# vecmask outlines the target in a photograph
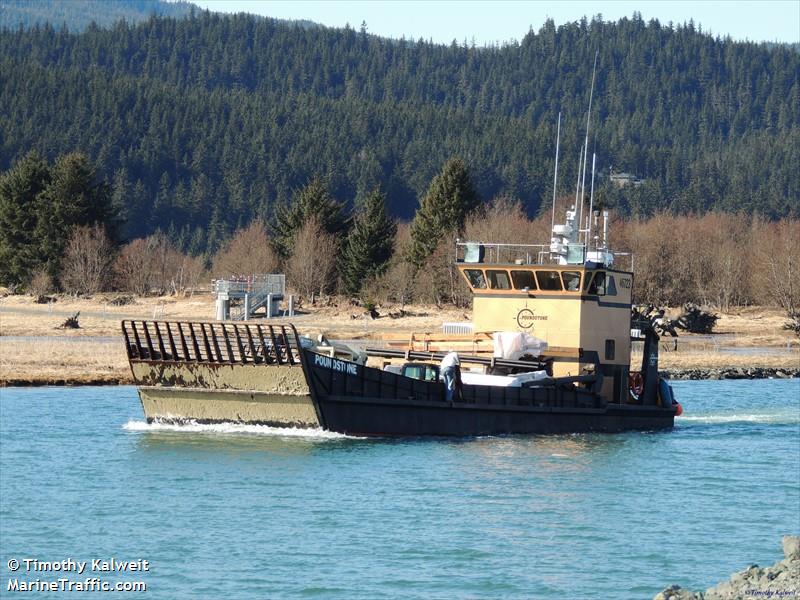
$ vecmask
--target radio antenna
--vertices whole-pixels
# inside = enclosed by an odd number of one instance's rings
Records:
[[[588,247],[590,242],[591,228],[591,221],[593,209],[594,183],[595,176],[596,154],[593,152],[593,156],[591,176],[590,198],[589,211],[588,216],[590,224],[586,235],[587,247]]]
[[[557,138],[555,160],[554,176],[552,210],[551,233],[554,227],[555,221],[557,184],[558,166],[559,154],[560,134],[561,112],[559,112],[557,130]]]
[[[587,119],[585,141],[583,157],[583,168],[582,181],[580,195],[580,209],[578,222],[580,227],[582,223],[583,207],[584,202],[585,186],[586,166],[588,154],[588,146],[591,110],[593,97],[593,91],[595,80],[597,59],[599,54],[599,50],[597,50],[594,58],[594,62],[590,93],[589,104],[587,114]],[[579,242],[580,240],[580,230],[579,232]],[[588,239],[588,231],[587,233],[587,241]]]
[[[579,203],[580,189],[581,171],[581,167],[583,156],[583,148],[579,148],[579,155],[577,172],[576,191],[575,206],[574,204],[573,209],[577,215],[579,210],[578,201]],[[580,221],[578,221],[578,229],[580,229]]]

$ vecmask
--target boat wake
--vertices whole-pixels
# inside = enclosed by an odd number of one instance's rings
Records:
[[[320,429],[295,428],[291,427],[275,427],[263,425],[252,425],[236,423],[222,423],[206,424],[189,421],[180,424],[176,423],[162,422],[157,421],[150,423],[144,421],[130,420],[122,426],[123,430],[134,432],[163,432],[196,433],[218,435],[253,435],[277,437],[286,437],[323,440],[334,439],[360,439],[355,437]]]
[[[794,411],[777,411],[773,412],[747,413],[732,413],[697,415],[684,415],[675,420],[677,425],[683,422],[691,423],[708,424],[751,423],[762,424],[789,425],[800,424],[800,412]]]

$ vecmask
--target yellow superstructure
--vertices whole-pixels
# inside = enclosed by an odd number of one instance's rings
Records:
[[[510,331],[527,333],[547,342],[550,354],[559,358],[553,365],[553,376],[582,375],[599,363],[604,378],[602,394],[612,402],[625,402],[627,397],[630,350],[630,316],[633,273],[600,266],[568,265],[493,264],[481,263],[459,263],[458,267],[473,293],[473,325],[476,332]]]

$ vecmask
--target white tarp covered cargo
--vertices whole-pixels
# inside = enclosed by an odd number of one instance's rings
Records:
[[[538,356],[547,349],[547,344],[545,341],[525,333],[517,332],[495,332],[493,336],[494,350],[493,354],[495,358],[501,358],[505,359],[516,360],[525,355]]]

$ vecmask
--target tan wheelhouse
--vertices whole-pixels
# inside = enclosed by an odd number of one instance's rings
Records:
[[[473,294],[473,325],[475,333],[505,331],[526,333],[547,342],[548,354],[564,357],[574,357],[574,361],[561,360],[553,364],[553,376],[572,376],[584,374],[595,366],[594,358],[599,359],[603,377],[602,394],[614,403],[627,401],[631,342],[630,335],[631,294],[633,273],[590,261],[579,264],[559,264],[559,255],[553,256],[541,246],[485,244],[474,242],[458,242],[458,268]]]

